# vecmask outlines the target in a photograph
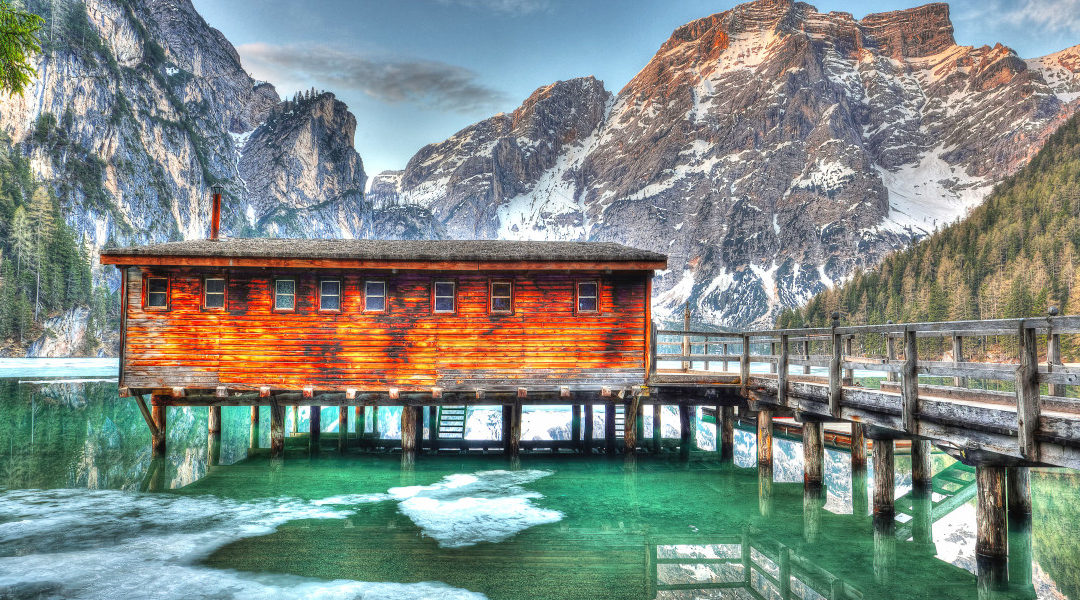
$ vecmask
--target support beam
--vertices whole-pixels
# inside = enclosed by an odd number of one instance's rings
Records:
[[[513,415],[512,405],[503,405],[502,408],[501,431],[501,439],[503,443],[503,448],[504,454],[509,455],[511,451],[510,446],[511,430],[511,426]]]
[[[314,450],[318,450],[321,439],[321,406],[311,406],[309,417],[309,449]]]
[[[284,449],[285,406],[274,402],[270,406],[271,428],[270,451],[270,457],[273,459],[282,458]]]
[[[743,335],[742,338],[740,364],[740,383],[742,387],[742,392],[743,396],[748,396],[749,392],[750,366],[750,337],[747,335]]]
[[[687,334],[682,337],[682,354],[684,357],[691,355],[691,347],[690,338]],[[683,331],[686,332],[690,331],[690,312],[689,303],[687,302],[684,308],[684,324]],[[687,372],[691,370],[692,362],[686,359],[682,363],[682,371]]]
[[[159,458],[166,456],[166,433],[167,435],[165,398],[157,395],[152,396],[151,416],[156,428],[152,431],[152,457]]]
[[[820,541],[822,526],[822,521],[824,501],[824,493],[821,486],[804,486],[803,497],[803,537],[805,542],[809,544],[813,544]]]
[[[348,444],[348,413],[349,411],[347,406],[340,406],[338,409],[338,450],[342,453],[346,452]]]
[[[221,443],[221,406],[208,406],[208,465],[215,466],[220,463]]]
[[[691,412],[695,408],[686,404],[679,404],[680,426],[680,453],[684,458],[688,457],[692,448],[693,440],[693,421]]]
[[[511,456],[515,457],[519,454],[522,426],[522,420],[523,406],[519,401],[512,406],[512,414],[510,436],[511,434],[510,442]]]
[[[594,408],[592,404],[586,404],[584,407],[584,434],[582,446],[585,453],[591,453],[592,449],[594,428]]]
[[[873,503],[873,511],[875,515],[890,516],[895,514],[894,449],[894,440],[875,439],[873,445],[874,486]]]
[[[914,489],[921,491],[926,491],[932,489],[932,480],[931,445],[929,440],[915,439],[910,442],[910,453],[912,465],[912,485]]]
[[[824,449],[823,424],[815,420],[804,420],[803,425],[804,473],[804,489],[810,492],[821,489],[824,481]]]
[[[355,426],[357,438],[362,438],[366,432],[366,407],[362,405],[357,405],[355,408]]]
[[[773,414],[771,410],[760,410],[757,414],[757,453],[758,465],[772,465],[773,451]]]
[[[627,454],[635,454],[637,450],[638,419],[638,415],[640,407],[640,396],[635,393],[625,407],[624,412],[624,452]]]
[[[851,450],[850,455],[851,469],[853,474],[859,472],[865,473],[867,464],[866,453],[865,428],[862,423],[854,422],[851,425]]]
[[[417,421],[416,414],[420,407],[412,406],[403,406],[401,414],[401,426],[400,426],[403,457],[410,457],[414,458],[418,449],[416,442],[416,427]]]
[[[260,429],[259,412],[259,408],[257,405],[250,408],[250,420],[249,443],[250,448],[254,449],[259,447]]]
[[[1030,490],[1030,471],[1028,467],[1007,467],[1007,500],[1009,517],[1011,521],[1022,520],[1030,520],[1032,512],[1032,506]]]
[[[852,489],[852,497],[853,515],[857,517],[864,517],[868,515],[870,511],[868,493],[868,475],[864,468],[862,471],[856,471],[852,473],[851,483]]]
[[[844,338],[844,357],[849,357],[853,356],[853,346],[854,336],[850,335]],[[847,386],[854,385],[854,373],[853,369],[844,369],[843,374],[842,385]]]
[[[1053,372],[1056,367],[1061,367],[1063,363],[1061,349],[1061,334],[1049,329],[1047,333],[1048,340],[1047,355],[1047,372]],[[1050,383],[1048,386],[1048,395],[1053,396],[1065,396],[1067,391],[1064,384]],[[1051,316],[1056,315],[1056,309],[1051,309]]]
[[[1005,485],[1006,471],[1004,466],[976,466],[977,494],[977,527],[976,554],[987,558],[1005,558],[1008,550],[1005,510]]]
[[[722,406],[719,412],[721,416],[721,422],[720,426],[721,432],[720,448],[721,460],[731,462],[734,457],[734,406]]]
[[[614,454],[616,450],[616,408],[614,404],[608,404],[604,407],[605,413],[605,440],[606,452],[609,454]],[[624,423],[626,416],[624,413]]]
[[[653,453],[660,453],[661,449],[662,431],[662,404],[654,404],[652,414],[652,433]]]
[[[371,406],[371,412],[372,432],[376,440],[381,438],[381,431],[379,427],[379,406]]]
[[[571,406],[571,439],[580,449],[581,431],[581,405],[576,404]]]

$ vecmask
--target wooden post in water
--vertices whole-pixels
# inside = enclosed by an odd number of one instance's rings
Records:
[[[511,453],[510,445],[511,431],[511,427],[513,416],[513,412],[512,405],[503,405],[502,408],[501,431],[501,437],[503,444],[504,455],[505,454],[509,456]]]
[[[571,406],[571,439],[575,447],[581,449],[581,405],[576,404]]]
[[[215,466],[220,463],[221,437],[221,406],[210,406],[208,409],[208,465]]]
[[[295,434],[299,432],[299,407],[300,406],[296,405],[291,406],[292,419],[291,432]]]
[[[865,429],[863,423],[853,422],[851,425],[851,447],[850,460],[852,473],[862,472],[866,473],[866,452]]]
[[[866,517],[869,513],[868,484],[868,476],[865,468],[860,471],[853,471],[851,480],[853,515],[857,517]]]
[[[874,483],[873,506],[874,515],[892,516],[895,512],[894,445],[893,439],[874,439],[873,450]]]
[[[153,395],[151,399],[151,414],[156,430],[152,432],[152,457],[159,458],[166,456],[166,437],[167,433],[165,396]]]
[[[896,562],[896,547],[897,543],[895,530],[896,522],[892,514],[875,514],[873,521],[874,534],[873,539],[873,569],[875,582],[882,585],[892,584],[892,577]],[[877,446],[878,440],[875,440],[875,452]]]
[[[318,450],[321,439],[321,406],[311,406],[309,417],[309,449],[314,450]]]
[[[1005,466],[976,466],[977,494],[977,527],[976,554],[987,558],[1002,558],[1007,556],[1007,544],[1005,483],[1006,473]]]
[[[605,440],[606,452],[609,454],[614,454],[616,449],[616,434],[615,430],[616,426],[616,408],[614,403],[609,403],[605,405]],[[624,412],[624,424],[626,416]]]
[[[915,490],[924,491],[932,489],[932,480],[931,445],[929,440],[917,439],[913,439],[910,443],[910,453],[912,465],[912,485]]]
[[[773,494],[773,469],[771,465],[759,465],[757,469],[758,474],[759,494],[759,514],[763,517],[768,517],[772,514],[774,505]]]
[[[438,414],[439,408],[435,406],[427,407],[428,413],[428,429],[429,447],[432,451],[437,452],[439,448],[438,425]]]
[[[584,407],[584,424],[583,451],[586,453],[591,453],[593,440],[594,426],[594,408],[592,404],[586,404]]]
[[[758,465],[772,465],[773,451],[772,453],[773,427],[773,410],[764,409],[757,412],[757,451]]]
[[[270,448],[270,455],[271,459],[282,458],[284,449],[285,407],[274,400],[270,406],[271,425]]]
[[[516,457],[519,455],[522,424],[522,404],[516,401],[511,408],[511,418],[509,452],[511,457]]]
[[[652,408],[652,434],[653,452],[660,453],[662,442],[662,404],[654,404]]]
[[[637,449],[638,416],[640,405],[640,399],[639,395],[635,393],[631,397],[624,410],[624,452],[628,454],[635,454]]]
[[[414,430],[415,439],[414,446],[418,452],[423,449],[424,418],[423,407],[416,407],[414,414],[415,423]]]
[[[362,405],[357,405],[355,408],[355,426],[357,438],[362,438],[366,432],[366,407]]]
[[[824,479],[824,450],[823,425],[820,421],[804,418],[803,424],[804,474],[804,488],[809,493],[822,487]]]
[[[418,449],[416,442],[416,427],[417,421],[416,417],[417,407],[413,406],[403,406],[401,412],[401,422],[400,427],[403,458],[414,458]]]
[[[932,526],[933,521],[932,516],[932,491],[928,489],[920,490],[914,488],[911,494],[912,504],[912,517],[911,521],[913,542],[919,547],[920,552],[930,556],[934,556],[935,550],[933,545]]]
[[[720,452],[722,461],[732,461],[734,454],[733,450],[734,446],[734,406],[724,406],[720,407],[719,414],[721,415],[719,428],[721,432],[720,441]]]
[[[820,539],[822,524],[823,503],[824,496],[822,487],[820,486],[804,486],[803,499],[803,529],[804,541],[809,544],[817,543]]]
[[[338,450],[342,453],[346,452],[348,444],[348,407],[343,405],[338,407]]]
[[[1007,467],[1007,506],[1010,520],[1030,520],[1032,512],[1032,507],[1030,491],[1030,471],[1028,467]]]
[[[259,447],[260,430],[259,413],[259,406],[252,406],[250,410],[250,423],[249,442],[250,448],[254,449]]]
[[[371,416],[372,428],[372,432],[376,439],[380,439],[381,433],[379,426],[379,406],[372,406]]]
[[[689,457],[693,442],[692,421],[691,413],[692,407],[686,404],[679,404],[680,426],[680,452],[683,458]]]

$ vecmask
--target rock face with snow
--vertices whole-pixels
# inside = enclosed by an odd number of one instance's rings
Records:
[[[511,115],[497,115],[419,151],[392,187],[402,204],[428,207],[452,237],[499,237],[612,240],[667,253],[670,267],[655,283],[657,313],[661,318],[690,301],[699,321],[736,326],[769,323],[781,307],[798,305],[823,288],[940,226],[964,215],[998,180],[1020,168],[1080,103],[1080,56],[1077,48],[1025,62],[1006,46],[957,46],[946,4],[936,4],[857,19],[846,13],[820,13],[810,5],[782,0],[759,0],[679,27],[648,64],[612,99],[592,77],[543,87]]]

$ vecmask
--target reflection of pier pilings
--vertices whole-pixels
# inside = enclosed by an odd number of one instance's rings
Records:
[[[249,448],[254,449],[259,448],[259,430],[260,426],[259,419],[259,406],[252,406],[250,412]]]
[[[854,471],[851,478],[852,492],[852,511],[854,516],[864,517],[869,514],[868,476],[865,468],[860,471]]]
[[[822,517],[824,502],[824,493],[821,485],[814,486],[804,485],[803,502],[803,536],[806,543],[815,543],[820,540],[822,524]]]
[[[936,555],[936,549],[933,540],[932,528],[933,520],[933,510],[932,491],[928,489],[913,489],[911,496],[911,510],[912,514],[911,527],[912,539],[920,553],[930,556]]]
[[[719,448],[721,461],[726,462],[732,462],[734,458],[734,406],[722,406],[719,411],[720,419],[718,426],[720,433],[720,444]]]
[[[772,515],[774,503],[773,498],[773,468],[771,464],[769,465],[759,465],[757,470],[758,474],[759,512],[762,517],[768,517]]]
[[[887,585],[891,582],[896,560],[896,549],[895,520],[891,514],[875,514],[873,521],[874,536],[873,541],[873,557],[874,579],[877,584]],[[875,454],[877,447],[875,442]]]
[[[1008,564],[1008,576],[1011,590],[1015,592],[1022,592],[1017,596],[1025,598],[1036,598],[1036,593],[1033,585],[1032,524],[1030,519],[1015,518],[1010,515],[1009,521],[1008,540],[1009,551]]]
[[[208,466],[216,466],[220,464],[221,446],[221,406],[210,406],[208,409],[208,453],[207,458]]]
[[[931,445],[929,440],[913,439],[910,443],[910,454],[912,466],[912,488],[919,490],[928,490],[932,489]]]

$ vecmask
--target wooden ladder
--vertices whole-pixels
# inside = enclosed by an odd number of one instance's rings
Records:
[[[466,406],[439,406],[437,416],[438,428],[437,435],[438,439],[464,439],[468,411]]]

